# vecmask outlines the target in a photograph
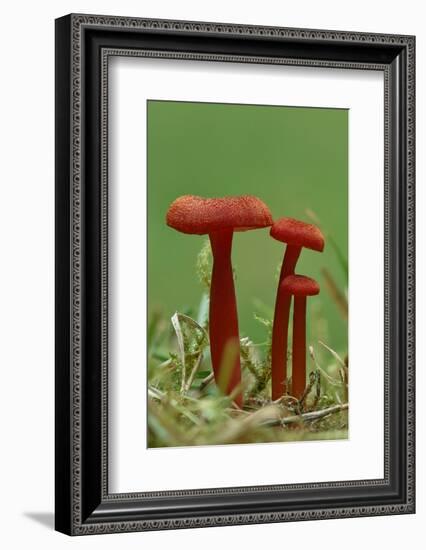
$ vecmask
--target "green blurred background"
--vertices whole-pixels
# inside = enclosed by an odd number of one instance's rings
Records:
[[[326,288],[320,268],[326,268],[342,291],[347,290],[347,276],[326,234],[333,238],[345,259],[348,254],[348,110],[338,109],[200,103],[149,100],[148,106],[148,316],[157,311],[169,317],[176,311],[196,314],[204,290],[196,275],[196,257],[206,237],[178,233],[166,225],[165,216],[170,203],[181,195],[192,194],[208,197],[250,194],[258,196],[269,206],[274,219],[285,215],[313,223],[306,210],[316,215],[326,236],[326,245],[323,254],[303,249],[296,272],[313,277],[322,285],[320,295],[308,300],[308,343],[315,343],[319,337],[338,352],[347,352],[347,325]],[[234,233],[233,256],[241,336],[248,336],[256,343],[265,341],[267,329],[254,318],[254,313],[271,318],[275,299],[278,269],[282,261],[284,245],[270,238],[268,229]]]

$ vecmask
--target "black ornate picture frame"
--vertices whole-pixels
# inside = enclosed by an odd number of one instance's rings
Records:
[[[79,535],[165,529],[415,513],[414,390],[414,303],[415,37],[407,36],[131,18],[72,14],[56,20],[56,439],[56,530],[71,535]],[[274,64],[381,71],[384,75],[384,121],[385,294],[384,479],[286,485],[236,487],[142,493],[116,494],[108,492],[108,415],[107,290],[108,168],[107,145],[108,102],[107,88],[108,58],[119,55],[164,58]]]

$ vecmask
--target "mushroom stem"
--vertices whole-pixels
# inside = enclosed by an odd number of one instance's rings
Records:
[[[293,328],[292,362],[292,395],[298,399],[300,399],[304,393],[306,382],[306,296],[294,296]]]
[[[291,299],[291,295],[278,290],[276,301],[272,336],[271,359],[272,395],[272,400],[275,401],[287,393],[287,389],[286,385],[287,379],[287,354],[288,332],[289,316]]]
[[[238,318],[231,257],[233,230],[224,230],[215,232],[209,234],[213,256],[213,265],[211,281],[209,319],[209,333],[212,365],[216,383],[222,392],[228,395],[241,383],[240,350]],[[233,398],[240,408],[243,403],[241,391]]]
[[[282,265],[278,287],[275,306],[272,338],[271,359],[272,399],[274,401],[286,394],[287,390],[286,384],[287,378],[287,362],[288,330],[291,300],[291,295],[284,292],[281,288],[281,283],[285,277],[294,273],[295,267],[301,251],[301,247],[297,246],[287,245]]]
[[[301,252],[301,246],[287,245],[280,274],[280,279],[279,283],[281,283],[286,276],[294,274],[295,270],[295,267]]]

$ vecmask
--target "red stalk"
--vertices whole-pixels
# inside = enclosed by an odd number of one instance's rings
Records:
[[[216,383],[224,394],[229,395],[241,382],[240,349],[238,319],[231,258],[233,231],[228,230],[214,232],[209,235],[213,254],[213,264],[210,294],[209,326],[210,344],[212,364]],[[242,408],[243,402],[241,390],[234,399],[238,406]]]
[[[291,295],[281,290],[281,284],[285,277],[294,274],[295,267],[301,251],[301,247],[288,245],[287,246],[281,270],[276,299],[274,317],[272,338],[271,361],[272,395],[272,401],[276,400],[286,394],[287,390],[286,384],[287,376],[287,358],[288,336],[288,329],[291,299]]]
[[[301,398],[305,390],[306,382],[306,296],[294,296],[293,328],[292,364],[292,395],[299,399]]]

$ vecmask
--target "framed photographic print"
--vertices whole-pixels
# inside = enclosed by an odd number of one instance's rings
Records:
[[[56,20],[56,529],[71,535],[412,513],[414,508],[414,227],[415,37],[405,36],[72,14]]]

